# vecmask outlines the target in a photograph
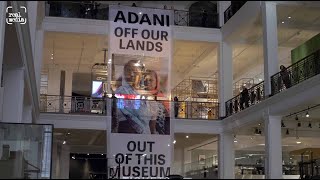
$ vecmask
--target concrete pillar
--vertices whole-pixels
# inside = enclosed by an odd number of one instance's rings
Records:
[[[42,30],[37,30],[35,41],[34,59],[35,72],[37,88],[39,97],[40,97],[40,89],[41,73],[43,57],[43,53],[44,39],[44,31]]]
[[[281,125],[281,117],[279,116],[268,116],[268,115],[264,117],[265,129],[265,152],[266,156],[265,171],[266,179],[282,179],[282,146]]]
[[[277,18],[276,3],[272,2],[261,1],[262,5],[261,7],[262,11],[263,38],[263,42],[264,64],[264,83],[265,87],[264,90],[265,96],[269,96],[271,93],[271,84],[270,77],[275,74],[279,71],[278,49],[277,23]]]
[[[59,101],[61,100],[59,96],[60,94],[60,83],[61,69],[57,67],[51,66],[53,67],[49,67],[48,72],[48,91],[47,89],[48,95],[54,95],[52,96],[48,96],[47,99],[47,111],[50,112],[59,112],[59,106],[61,102]]]
[[[27,8],[28,20],[27,20],[29,24],[30,36],[32,48],[33,55],[35,51],[35,46],[36,26],[37,14],[37,10],[38,2],[36,1],[27,1]]]
[[[172,165],[172,167],[173,167],[171,171],[172,171],[171,174],[178,174],[183,175],[184,173],[184,149],[182,148],[174,148],[174,161]]]
[[[58,168],[59,170],[58,166],[59,168],[59,159],[57,149],[57,142],[53,142],[52,151],[52,161],[51,178],[53,179],[57,179],[59,171]]]
[[[2,117],[2,113],[3,95],[3,85],[1,81],[3,73],[2,70],[3,61],[4,45],[4,39],[5,31],[6,19],[5,21],[6,16],[6,12],[7,2],[5,1],[1,1],[0,4],[0,117]]]
[[[191,161],[192,163],[191,156],[191,151],[189,151],[186,147],[184,150],[184,170],[183,168],[184,175],[191,170]]]
[[[219,113],[220,117],[224,117],[226,114],[225,102],[232,98],[233,95],[232,90],[233,73],[232,64],[233,66],[232,59],[232,50],[231,45],[225,42],[221,42],[219,46],[218,57],[218,64],[219,70],[218,68],[218,73],[219,93],[218,91],[220,107],[219,108]]]
[[[62,150],[60,160],[61,161],[60,164],[60,177],[58,178],[65,179],[69,179],[69,172],[70,156],[70,149],[68,145],[62,145]]]
[[[24,105],[23,110],[23,117],[22,122],[25,123],[32,123],[32,105],[30,104],[26,105]]]
[[[55,179],[69,179],[69,172],[70,154],[70,148],[68,145],[64,145],[60,142],[55,142],[53,143],[52,154],[52,178]]]
[[[24,71],[21,67],[20,69],[7,69],[3,71],[4,84],[3,101],[3,113],[2,122],[4,122],[21,123],[23,118],[22,113],[23,115],[23,108],[24,102],[23,104],[24,96]]]
[[[234,142],[234,135],[231,133],[224,132],[219,135],[218,148],[218,169],[219,179],[234,179],[235,177],[235,161]]]
[[[219,24],[221,28],[224,24],[224,13],[227,8],[231,5],[231,1],[217,1],[218,6],[217,9],[218,7],[219,19]]]
[[[66,69],[65,82],[64,101],[63,105],[64,107],[64,112],[66,113],[70,112],[71,108],[71,97],[69,96],[72,96],[72,87],[73,75],[73,71],[68,69]]]

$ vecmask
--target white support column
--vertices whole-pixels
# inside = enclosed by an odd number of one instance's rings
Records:
[[[219,93],[218,91],[219,99],[219,113],[220,117],[224,117],[226,114],[225,102],[233,97],[232,90],[233,74],[233,70],[232,65],[233,67],[232,58],[232,48],[229,44],[225,42],[221,42],[219,46],[218,57],[218,64],[219,70],[218,68],[218,73]]]
[[[47,111],[50,112],[57,112],[59,111],[60,103],[59,94],[60,96],[60,83],[61,73],[61,69],[57,67],[49,67],[48,72],[48,89],[47,91],[48,95],[55,95],[53,96],[49,96],[47,100]]]
[[[221,28],[224,24],[224,13],[227,8],[231,5],[231,1],[217,1],[218,6],[219,20],[219,24]]]
[[[30,32],[30,36],[32,48],[33,55],[35,51],[35,46],[36,26],[37,14],[37,10],[38,2],[36,1],[26,1],[27,4],[27,8],[28,20]]]
[[[234,179],[235,177],[235,161],[234,142],[234,136],[232,133],[228,133],[224,132],[219,135],[218,148],[218,169],[219,179]]]
[[[25,104],[23,108],[23,117],[22,122],[25,123],[32,123],[32,108],[31,104],[27,105]]]
[[[43,58],[43,54],[44,38],[44,31],[42,30],[37,30],[35,42],[34,59],[35,72],[37,88],[39,96],[40,98],[40,90],[41,74]]]
[[[3,84],[1,84],[2,74],[3,74],[2,69],[3,61],[4,43],[5,28],[6,20],[6,12],[7,2],[5,1],[1,1],[0,4],[0,117],[2,117],[2,113],[3,97]]]
[[[265,129],[265,152],[266,156],[265,171],[266,179],[282,179],[282,146],[281,125],[281,117],[277,116],[268,116],[268,115],[264,117]]]
[[[4,122],[21,123],[23,118],[23,109],[24,101],[23,103],[24,97],[24,71],[21,67],[20,69],[8,69],[4,70],[3,74],[4,82],[3,103],[3,113],[2,122]]]
[[[64,112],[67,113],[71,110],[71,97],[69,96],[72,96],[72,88],[73,74],[73,70],[69,69],[66,69],[65,71],[66,73],[65,78],[65,82],[64,101],[63,105],[64,107]]]
[[[63,145],[62,148],[61,156],[60,161],[61,159],[60,166],[61,164],[60,169],[61,167],[60,172],[60,176],[59,178],[65,179],[69,179],[69,172],[70,156],[70,147],[67,145]]]
[[[264,83],[265,87],[264,90],[265,96],[269,96],[271,93],[271,84],[270,77],[275,74],[279,71],[278,49],[277,23],[277,18],[276,3],[272,2],[270,2],[262,1],[262,13],[263,35],[263,40],[264,62]]]

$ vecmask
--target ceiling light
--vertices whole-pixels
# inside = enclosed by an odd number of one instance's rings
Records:
[[[75,159],[75,156],[72,156],[72,159]]]
[[[63,144],[66,144],[66,141],[64,139]]]
[[[143,12],[139,12],[140,16],[142,13]]]
[[[246,83],[244,83],[243,86],[246,86]]]
[[[308,118],[310,116],[308,112],[307,111],[306,116]]]
[[[100,154],[103,156],[105,154]]]
[[[260,126],[261,126],[261,123],[257,124]]]
[[[291,19],[291,16],[288,16],[288,19]]]
[[[170,146],[170,144],[167,145]]]
[[[239,142],[235,139],[234,142],[235,143]]]
[[[189,138],[188,134],[186,137],[187,138]]]
[[[86,154],[89,155],[89,154],[90,153]]]
[[[280,22],[283,24],[284,24],[284,21]]]
[[[67,135],[70,135],[72,133],[68,132]]]
[[[50,55],[53,56],[53,53]]]
[[[53,60],[53,57],[51,57],[51,60]]]
[[[174,145],[176,142],[176,140],[174,140],[173,143]]]
[[[298,144],[301,144],[301,142],[299,141],[295,142]]]

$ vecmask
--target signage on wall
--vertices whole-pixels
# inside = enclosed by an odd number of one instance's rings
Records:
[[[113,99],[111,114],[112,118],[110,127],[111,129],[108,133],[108,155],[109,177],[119,177],[124,179],[139,178],[147,179],[164,178],[170,174],[170,168],[172,159],[173,139],[172,127],[170,121],[170,110],[168,101],[152,101],[144,99],[128,98],[144,96],[145,94],[159,97],[168,98],[169,70],[172,51],[171,47],[172,39],[171,25],[173,12],[169,10],[154,9],[111,5],[109,11],[110,26],[109,33],[110,44],[109,45],[109,57],[113,57],[114,76],[119,85],[114,88],[115,94],[124,98]]]

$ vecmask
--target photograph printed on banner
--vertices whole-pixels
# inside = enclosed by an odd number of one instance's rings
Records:
[[[112,57],[112,90],[117,98],[112,105],[113,110],[112,121],[112,133],[122,133],[145,134],[151,134],[170,135],[170,122],[169,101],[167,101],[168,97],[168,59],[165,58],[129,55],[124,55],[114,54]]]

